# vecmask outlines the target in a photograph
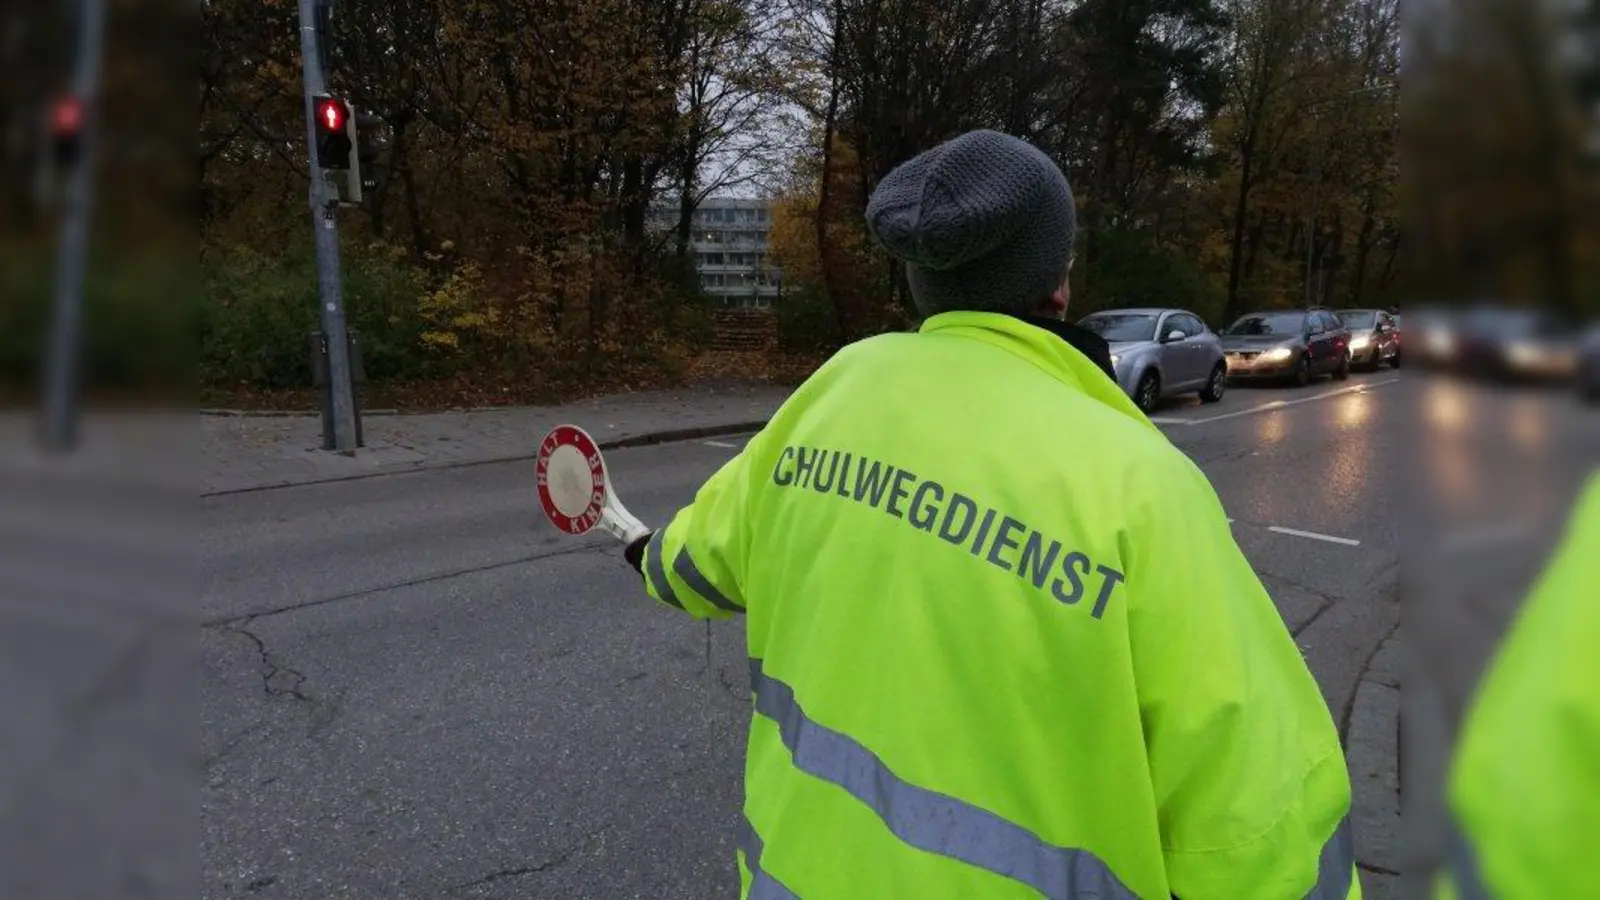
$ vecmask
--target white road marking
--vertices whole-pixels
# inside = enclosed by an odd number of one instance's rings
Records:
[[[1148,417],[1150,422],[1160,425],[1185,425],[1190,423],[1191,420],[1175,417],[1152,416]]]
[[[1275,400],[1246,409],[1204,418],[1174,420],[1172,424],[1182,423],[1190,426],[1225,420],[1305,403],[1314,402],[1340,396],[1363,392],[1369,389],[1385,386],[1399,382],[1400,378],[1392,378],[1383,381],[1369,382],[1292,400]]]
[[[1267,530],[1281,534],[1317,540],[1349,546],[1360,546],[1361,542],[1357,540],[1278,526],[1268,526]]]
[[[702,443],[708,446],[716,447],[726,449],[737,449],[737,445],[719,441],[707,440]]]
[[[1533,529],[1525,522],[1513,522],[1507,524],[1464,530],[1445,537],[1440,543],[1440,550],[1446,553],[1457,553],[1488,548],[1496,545],[1514,542],[1529,537]]]

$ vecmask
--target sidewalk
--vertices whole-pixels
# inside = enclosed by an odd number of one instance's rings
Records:
[[[709,383],[687,388],[606,396],[559,406],[494,409],[418,414],[370,414],[363,417],[364,447],[351,457],[321,450],[321,421],[319,415],[203,415],[201,422],[201,496],[349,479],[382,474],[533,457],[539,440],[556,424],[573,423],[585,429],[605,448],[758,430],[791,393],[788,387],[729,383]]]

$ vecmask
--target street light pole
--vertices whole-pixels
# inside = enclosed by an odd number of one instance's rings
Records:
[[[93,170],[98,123],[97,113],[105,11],[104,0],[81,0],[76,65],[73,82],[73,96],[81,111],[79,147],[69,175],[58,250],[54,311],[45,358],[42,442],[47,450],[59,452],[74,448],[77,437],[83,299],[94,183]]]

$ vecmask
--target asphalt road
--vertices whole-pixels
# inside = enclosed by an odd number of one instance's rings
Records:
[[[611,541],[560,536],[537,513],[531,464],[497,464],[220,497],[203,500],[202,892],[205,898],[697,898],[735,895],[733,836],[739,806],[743,731],[749,715],[741,627],[695,623],[651,604]],[[1176,402],[1156,415],[1165,432],[1208,473],[1233,519],[1237,540],[1274,596],[1319,681],[1347,742],[1356,789],[1358,850],[1369,898],[1397,897],[1401,857],[1398,788],[1400,535],[1410,492],[1405,454],[1390,452],[1414,421],[1422,389],[1388,370],[1302,389],[1236,387],[1220,405]],[[613,452],[607,460],[630,508],[646,522],[662,523],[743,441],[735,438]]]

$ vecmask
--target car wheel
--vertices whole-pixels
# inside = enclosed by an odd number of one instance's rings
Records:
[[[1347,351],[1343,356],[1333,376],[1335,380],[1344,381],[1348,379],[1351,373],[1351,359],[1350,355]]]
[[[1401,357],[1402,351],[1397,348],[1391,358],[1390,363],[1392,367],[1397,370],[1401,368]]]
[[[1160,386],[1160,377],[1154,369],[1149,369],[1142,374],[1136,386],[1133,399],[1137,407],[1147,414],[1154,411],[1159,403],[1161,395]]]
[[[1309,357],[1302,355],[1291,375],[1291,379],[1294,386],[1303,388],[1310,384],[1312,378]]]
[[[1218,363],[1213,369],[1205,387],[1199,394],[1200,399],[1205,403],[1217,403],[1223,398],[1227,379],[1225,363]]]

